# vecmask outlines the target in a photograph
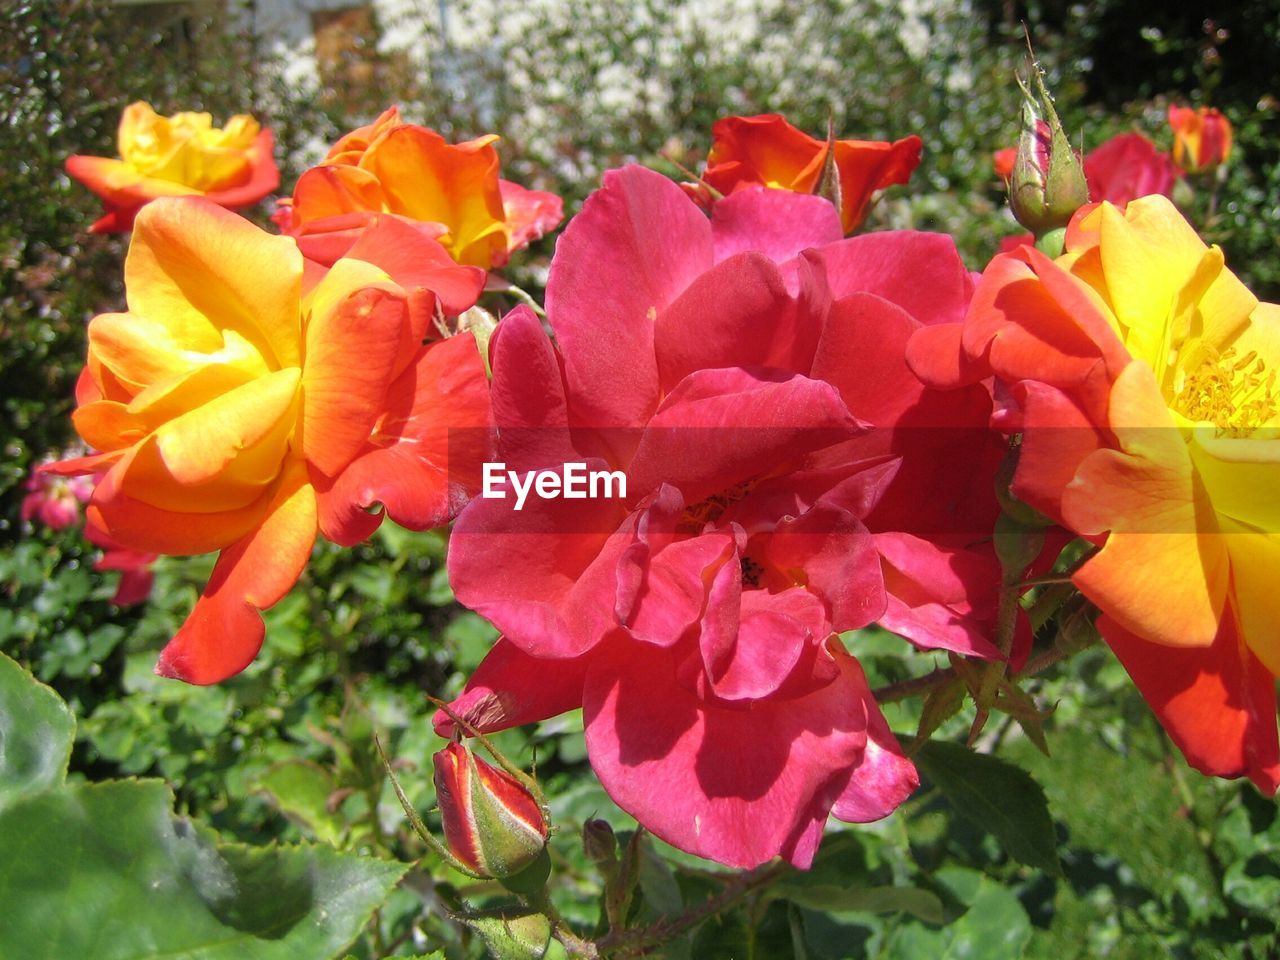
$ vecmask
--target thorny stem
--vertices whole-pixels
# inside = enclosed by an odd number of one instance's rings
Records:
[[[529,907],[545,915],[551,923],[553,938],[562,944],[569,956],[586,960],[598,960],[601,955],[594,942],[579,937],[552,902],[545,888],[523,897]]]
[[[926,693],[934,687],[942,684],[956,677],[956,671],[952,667],[936,669],[926,675],[890,684],[874,689],[872,693],[875,699],[881,703],[897,702],[918,695]]]
[[[596,943],[601,956],[627,957],[650,947],[665,943],[709,917],[731,906],[754,890],[771,882],[791,869],[788,863],[770,863],[740,875],[728,883],[722,892],[680,915],[663,919],[649,926],[607,934]]]

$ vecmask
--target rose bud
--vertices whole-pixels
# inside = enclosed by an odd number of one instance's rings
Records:
[[[594,863],[603,865],[616,863],[617,839],[610,824],[602,819],[589,819],[584,823],[582,831],[583,847],[588,860]]]
[[[1037,72],[1034,77],[1037,88],[1036,94],[1023,84],[1022,127],[1009,189],[1010,203],[1015,218],[1039,237],[1052,230],[1065,227],[1077,209],[1088,202],[1089,194],[1080,156],[1072,149],[1040,76]]]
[[[1213,169],[1226,162],[1230,155],[1232,143],[1232,127],[1228,119],[1216,109],[1202,107],[1198,109],[1169,105],[1168,120],[1174,135],[1173,158],[1176,165],[1187,173],[1197,174]]]
[[[464,866],[480,875],[502,879],[514,876],[534,864],[542,856],[548,835],[548,828],[539,804],[527,788],[514,777],[476,756],[469,747],[453,742],[434,755],[434,779],[447,847]]]

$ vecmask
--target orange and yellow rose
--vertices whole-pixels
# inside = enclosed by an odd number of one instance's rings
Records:
[[[275,219],[283,231],[295,237],[307,258],[329,265],[344,254],[371,220],[385,213],[398,217],[439,241],[458,263],[488,268],[504,265],[510,255],[557,226],[563,217],[563,201],[551,193],[529,190],[500,178],[500,163],[494,144],[499,138],[494,134],[452,145],[434,130],[401,121],[397,108],[391,107],[374,122],[344,135],[330,150],[321,164],[302,173],[291,199],[282,200]]]
[[[816,192],[827,160],[828,142],[810,137],[776,113],[748,117],[732,116],[720,119],[713,125],[713,143],[702,178],[704,183],[726,195],[745,188],[760,186],[802,193]],[[833,149],[840,187],[840,215],[844,233],[851,233],[862,222],[874,192],[892,185],[906,183],[921,159],[922,140],[913,135],[894,142],[847,140],[836,140]]]
[[[993,375],[1005,385],[1014,405],[1005,415],[1006,427],[1023,435],[1013,493],[1099,547],[1072,577],[1076,587],[1100,609],[1099,628],[1193,766],[1209,774],[1250,777],[1270,794],[1280,785],[1280,749],[1277,745],[1275,676],[1280,675],[1280,595],[1273,580],[1280,563],[1280,456],[1280,305],[1259,302],[1224,265],[1222,251],[1206,245],[1166,197],[1151,196],[1131,201],[1123,211],[1107,202],[1082,209],[1067,230],[1064,255],[1052,261],[1029,246],[996,258],[982,277],[963,329],[934,329],[913,340],[911,360],[918,373],[934,382],[965,382]]]
[[[119,158],[72,156],[66,161],[67,172],[103,199],[107,212],[91,228],[93,232],[121,232],[130,230],[137,212],[150,200],[164,196],[202,196],[221,206],[234,209],[254,204],[279,186],[279,173],[272,156],[273,136],[249,115],[234,115],[223,128],[214,127],[209,113],[181,112],[169,117],[158,115],[148,103],[138,101],[125,108],[118,129]]]
[[[98,454],[53,466],[60,473],[102,473],[87,508],[88,523],[114,542],[131,550],[176,555],[221,551],[209,583],[193,612],[160,656],[156,672],[196,683],[214,683],[240,671],[254,658],[264,636],[259,612],[283,598],[306,564],[318,532],[343,545],[359,542],[383,519],[366,508],[380,502],[393,520],[417,530],[447,522],[467,497],[457,459],[483,459],[484,430],[463,431],[464,440],[449,445],[451,427],[484,427],[489,415],[483,362],[469,333],[441,340],[432,335],[436,309],[453,313],[473,303],[484,282],[483,270],[456,265],[437,244],[391,218],[377,221],[329,271],[308,267],[292,238],[274,236],[205,200],[171,197],[150,203],[138,216],[125,267],[127,311],[96,316],[88,326],[89,359],[78,389],[75,429]]]
[[[1198,173],[1215,168],[1229,160],[1232,144],[1232,127],[1228,119],[1217,109],[1202,107],[1197,109],[1170,105],[1168,112],[1168,121],[1174,135],[1173,160],[1179,168],[1189,173]]]

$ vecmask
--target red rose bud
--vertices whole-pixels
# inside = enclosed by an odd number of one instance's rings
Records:
[[[1080,156],[1071,147],[1037,69],[1034,74],[1036,93],[1020,83],[1024,97],[1021,132],[1009,190],[1011,208],[1017,221],[1040,236],[1052,230],[1065,227],[1077,209],[1088,202],[1089,194]]]
[[[1232,126],[1225,116],[1215,109],[1202,107],[1198,109],[1170,105],[1168,115],[1169,123],[1174,135],[1173,160],[1180,169],[1193,174],[1201,173],[1215,168],[1226,162],[1230,155],[1232,143]]]
[[[549,831],[540,806],[526,787],[513,777],[476,756],[469,747],[454,742],[434,755],[434,779],[446,842],[453,855],[464,865],[478,874],[501,879],[511,877],[535,863],[543,853]]]

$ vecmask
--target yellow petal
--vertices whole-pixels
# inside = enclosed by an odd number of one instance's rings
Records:
[[[1280,595],[1276,575],[1280,568],[1280,533],[1261,534],[1230,526],[1228,540],[1237,611],[1244,641],[1273,674],[1280,676],[1280,632],[1276,628],[1280,621]]]
[[[205,513],[236,509],[252,502],[278,476],[297,418],[299,370],[291,367],[232,390],[164,424],[142,443],[120,486],[125,494],[150,505],[173,511]]]
[[[210,353],[222,348],[222,332],[233,331],[255,347],[272,369],[299,365],[301,335],[299,306],[303,268],[301,255],[291,238],[269,235],[246,220],[211,203],[196,199],[161,199],[148,204],[138,215],[125,268],[127,298],[130,311],[168,328],[171,339],[187,349]]]
[[[403,293],[402,289],[379,267],[365,261],[346,258],[341,258],[324,275],[320,282],[309,292],[303,303],[303,314],[311,319],[331,315],[353,293],[364,288],[373,287],[395,293]]]

